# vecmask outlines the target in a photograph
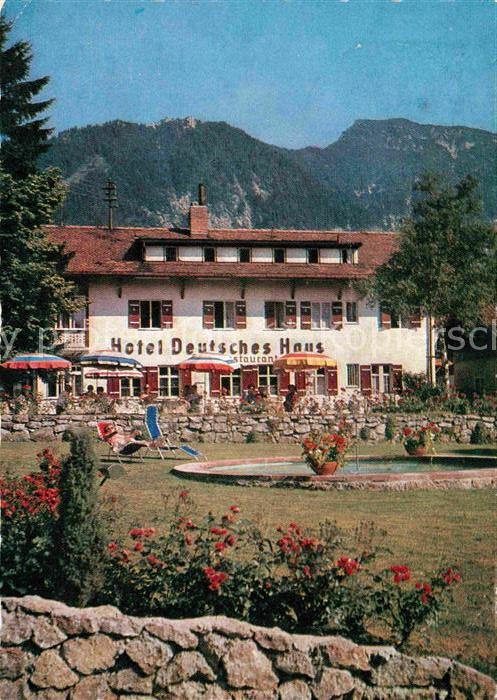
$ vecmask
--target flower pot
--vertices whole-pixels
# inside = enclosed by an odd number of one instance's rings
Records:
[[[326,462],[319,467],[315,472],[319,475],[331,475],[336,472],[340,465],[336,460],[332,462]]]
[[[422,456],[426,455],[427,449],[425,446],[420,446],[413,448],[409,448],[409,450],[406,446],[406,450],[410,456]]]

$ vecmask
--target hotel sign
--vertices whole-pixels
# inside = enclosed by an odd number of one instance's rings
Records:
[[[173,337],[168,344],[160,339],[154,342],[146,342],[142,340],[131,342],[119,337],[113,337],[111,343],[111,349],[118,352],[123,352],[129,355],[166,355],[175,356],[183,354],[189,355],[204,352],[215,352],[232,355],[237,361],[247,364],[271,364],[275,356],[293,352],[311,352],[324,353],[324,347],[322,343],[292,341],[288,338],[282,337],[275,343],[270,342],[260,343],[255,342],[251,343],[241,340],[230,342],[218,342],[213,339],[209,341],[195,343],[179,337]]]

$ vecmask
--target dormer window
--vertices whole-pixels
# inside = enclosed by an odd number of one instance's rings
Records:
[[[318,263],[319,261],[319,249],[317,248],[308,248],[307,251],[307,262],[310,263]]]
[[[250,263],[251,261],[251,249],[249,248],[239,248],[238,251],[238,261],[241,263]]]
[[[203,258],[204,262],[215,262],[216,260],[216,251],[214,247],[204,247],[203,250]]]
[[[165,261],[170,262],[174,262],[178,260],[178,251],[176,247],[168,247],[170,246],[164,248],[164,257]]]
[[[286,259],[286,252],[284,248],[277,248],[273,249],[273,262],[276,263],[285,263]]]

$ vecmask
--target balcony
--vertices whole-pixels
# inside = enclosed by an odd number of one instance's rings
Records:
[[[60,351],[69,352],[83,351],[88,349],[88,331],[83,329],[65,329],[56,331],[58,335],[57,343],[60,344]]]

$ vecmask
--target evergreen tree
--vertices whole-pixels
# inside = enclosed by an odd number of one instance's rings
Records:
[[[57,171],[53,169],[40,173],[32,174],[16,182],[11,175],[2,173],[0,168],[0,226],[2,245],[2,266],[5,272],[0,277],[0,298],[2,302],[2,341],[8,343],[13,340],[12,352],[22,350],[35,350],[39,348],[41,332],[54,329],[58,314],[63,311],[73,311],[76,307],[74,285],[63,277],[69,258],[62,246],[51,242],[41,227],[50,223],[53,213],[63,198],[64,189]],[[51,338],[49,333],[42,338],[50,343]]]
[[[52,104],[53,100],[33,101],[50,80],[47,76],[28,81],[32,56],[30,44],[20,40],[9,47],[5,46],[12,26],[4,17],[0,17],[0,85],[2,98],[0,104],[0,131],[2,138],[2,145],[0,159],[6,172],[22,178],[36,170],[37,159],[48,147],[47,141],[53,130],[45,126],[49,119],[38,116]]]
[[[106,547],[105,535],[98,511],[98,485],[96,479],[97,463],[88,432],[71,432],[71,450],[69,456],[64,460],[60,477],[60,495],[59,518],[56,526],[54,539],[55,551],[54,571],[55,583],[54,588],[58,599],[80,607],[85,606],[96,595],[103,584]]]
[[[471,177],[464,178],[454,187],[447,186],[435,175],[425,174],[415,186],[411,218],[406,223],[401,233],[398,249],[385,264],[378,268],[370,289],[370,295],[374,301],[386,303],[391,310],[406,316],[421,308],[439,328],[448,328],[458,325],[468,329],[488,321],[488,311],[496,306],[497,254],[497,237],[492,228],[480,219],[481,204],[476,192],[479,183]]]

